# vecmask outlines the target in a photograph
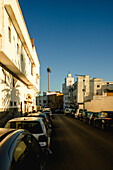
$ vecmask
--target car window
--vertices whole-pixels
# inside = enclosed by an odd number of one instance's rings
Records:
[[[29,135],[26,135],[23,139],[19,141],[14,150],[11,166],[11,170],[17,170],[34,169],[38,169],[36,170],[40,169],[41,155],[42,157],[40,147],[36,141],[34,140],[36,140],[33,136]]]
[[[111,113],[109,113],[109,118],[113,118],[113,112]]]
[[[94,113],[93,115],[94,117],[98,117],[98,113]]]
[[[15,150],[14,155],[14,160],[17,161],[23,153],[24,153],[27,146],[26,145],[24,142],[25,141],[20,141],[18,145]]]
[[[20,121],[16,122],[8,122],[5,127],[8,128],[24,129],[25,129],[34,134],[40,133],[44,133],[43,132],[41,125],[39,121]]]
[[[101,112],[100,118],[101,117],[108,117],[108,113],[106,112]]]
[[[91,113],[89,112],[87,112],[87,116],[90,117],[91,115]]]

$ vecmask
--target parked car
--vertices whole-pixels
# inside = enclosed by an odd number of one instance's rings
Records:
[[[43,109],[42,107],[42,111],[52,110],[48,107],[44,107]]]
[[[82,121],[85,114],[87,110],[88,109],[80,109],[78,115],[78,119],[80,119]]]
[[[41,117],[43,122],[44,122],[45,126],[49,136],[51,136],[52,131],[51,126],[48,122],[50,121],[48,120],[46,115],[41,113],[30,113],[29,112],[28,117]]]
[[[75,114],[75,118],[82,120],[83,120],[83,116],[87,110],[88,109],[77,109],[76,113]]]
[[[71,115],[71,110],[73,109],[69,108],[67,108],[64,110],[64,114],[68,116]]]
[[[77,109],[75,115],[74,115],[76,119],[78,119],[79,109]]]
[[[41,117],[44,118],[46,120],[46,122],[49,128],[52,128],[52,126],[50,121],[48,115],[42,112],[37,114],[28,114],[28,117],[32,117],[32,116],[35,117],[35,115],[38,115],[38,117]],[[31,116],[31,115],[33,115]],[[37,117],[37,116],[36,116]]]
[[[94,118],[97,118],[99,114],[98,112],[93,112],[87,111],[87,113],[86,111],[84,115],[83,113],[83,120],[85,120],[85,122],[86,122],[90,125],[92,125],[94,121]]]
[[[73,119],[75,116],[76,111],[77,110],[73,109],[71,110],[71,114],[70,114]]]
[[[43,111],[45,112],[42,112],[42,114],[45,114],[47,118],[48,119],[50,124],[51,124],[51,128],[53,126],[51,114],[47,111]]]
[[[51,147],[50,146],[50,135],[49,137],[45,126],[42,120],[42,118],[38,117],[40,118],[36,117],[18,117],[20,118],[16,118],[9,120],[5,126],[5,128],[23,129],[25,129],[32,133],[36,138],[39,142],[39,143],[43,149]]]
[[[32,170],[30,169],[36,170],[40,170],[45,169],[45,165],[47,157],[49,156],[47,153],[49,153],[49,149],[46,153],[41,148],[35,137],[29,132],[23,129],[19,129],[19,130],[12,129],[0,128],[0,170]]]
[[[94,118],[94,124],[93,122],[94,126],[99,127],[103,130],[105,130],[107,127],[112,126],[113,126],[113,111],[101,111],[98,116],[98,118]]]
[[[58,108],[59,109],[55,109],[54,111],[55,115],[57,113],[60,114],[58,113],[63,114],[64,114],[64,109]]]
[[[41,112],[46,112],[50,114],[50,115],[52,118],[52,114],[51,110],[45,110]]]

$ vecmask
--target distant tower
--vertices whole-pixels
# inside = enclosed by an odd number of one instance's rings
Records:
[[[67,77],[65,79],[65,85],[68,86],[72,86],[73,83],[74,85],[74,78],[72,78],[70,73],[68,73]]]
[[[72,86],[74,83],[74,79],[75,78],[71,77],[70,71],[67,75],[67,77],[65,79],[65,83],[62,84],[62,91],[64,95],[63,100],[64,104],[64,108],[69,107],[70,107],[71,103],[69,102],[71,102],[70,97],[71,97],[71,93],[70,90]]]

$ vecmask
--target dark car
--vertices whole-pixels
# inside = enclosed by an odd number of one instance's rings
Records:
[[[21,129],[17,130],[13,129],[0,128],[0,170],[26,170],[24,169],[31,170],[40,170],[44,169],[44,162],[45,157],[43,152],[39,144],[33,135],[29,132],[25,130]]]
[[[99,114],[98,112],[92,112],[88,111],[84,113],[86,114],[83,115],[83,120],[89,124],[90,125],[92,125],[94,121],[94,118],[97,118]]]
[[[73,109],[72,108],[70,116],[73,118],[75,118],[75,115],[76,111],[77,110]]]
[[[113,126],[113,111],[101,111],[98,116],[99,117],[94,119],[94,124],[93,122],[94,126],[101,128],[103,130],[105,130],[107,127],[112,126]]]
[[[46,115],[46,120],[47,118],[48,122],[51,126],[51,128],[53,123],[52,122],[52,118],[49,112],[44,111],[44,112],[41,113]]]
[[[84,116],[87,111],[87,109],[80,109],[78,115],[78,120],[79,118],[82,122]]]

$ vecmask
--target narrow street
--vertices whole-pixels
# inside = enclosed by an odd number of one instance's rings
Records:
[[[113,135],[112,131],[108,131],[104,132],[92,126],[90,126],[84,122],[78,121],[80,120],[73,119],[64,115],[54,115],[53,123],[54,125],[52,137],[53,139],[51,149],[53,153],[50,158],[48,162],[46,170],[76,170],[74,169],[81,170],[112,170],[113,168]]]

